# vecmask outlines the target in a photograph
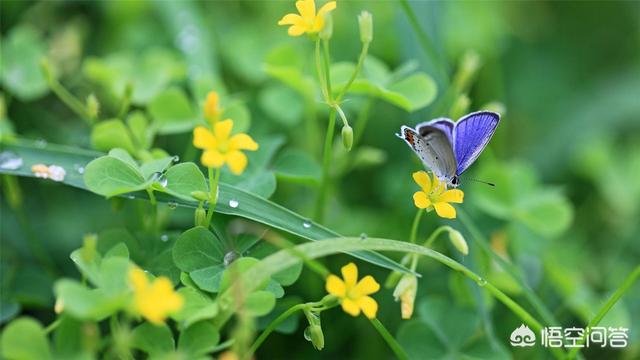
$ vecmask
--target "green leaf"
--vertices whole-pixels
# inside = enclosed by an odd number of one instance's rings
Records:
[[[98,194],[108,197],[146,189],[150,184],[137,169],[117,158],[110,156],[104,156],[90,162],[85,168],[84,179],[86,185],[88,189]]]
[[[321,175],[321,166],[310,156],[306,153],[296,149],[287,149],[279,155],[273,166],[274,170],[279,178],[291,181],[310,182],[318,182]]]
[[[388,89],[393,92],[402,95],[407,100],[409,105],[405,109],[411,112],[418,110],[432,103],[437,94],[437,87],[435,82],[431,77],[424,73],[417,73],[389,85]]]
[[[70,254],[70,257],[80,272],[89,279],[89,281],[95,285],[99,285],[100,277],[99,267],[101,260],[100,256],[96,255],[91,261],[87,261],[83,255],[83,249],[77,249]]]
[[[515,215],[520,221],[528,226],[534,231],[546,237],[551,238],[559,235],[569,227],[573,218],[573,208],[567,199],[556,191],[550,190],[537,192],[534,195],[520,201],[519,206],[520,210]]]
[[[143,323],[134,329],[132,333],[131,345],[132,347],[143,351],[152,356],[155,356],[173,352],[175,345],[173,335],[170,329],[166,324],[156,325],[148,323]]]
[[[203,355],[213,350],[218,343],[220,338],[219,333],[216,328],[211,322],[202,321],[192,325],[185,330],[181,332],[178,342],[178,350],[186,353],[192,356],[196,356]]]
[[[126,121],[132,135],[134,142],[138,148],[147,149],[152,145],[152,143],[154,132],[148,125],[148,121],[146,117],[143,112],[139,111],[134,111],[128,116]]]
[[[130,165],[134,168],[138,170],[140,170],[138,163],[134,160],[130,153],[125,150],[121,148],[112,148],[108,153],[109,156],[116,158]]]
[[[259,263],[258,259],[250,257],[241,257],[236,260],[227,267],[224,272],[221,280],[220,287],[221,291],[227,289],[232,283],[235,278],[240,276],[245,273],[254,266]],[[256,284],[256,289],[261,290],[265,288],[269,282],[271,278],[267,277],[260,282]]]
[[[126,292],[128,290],[127,281],[127,275],[132,265],[127,257],[114,256],[110,257],[105,256],[100,265],[100,288],[106,292],[114,296],[120,293]]]
[[[85,323],[71,317],[62,315],[58,327],[54,330],[53,339],[54,353],[56,358],[61,359],[78,359],[89,358],[92,351],[93,340],[99,337],[99,330],[95,324]]]
[[[106,253],[104,257],[106,258],[113,257],[121,257],[127,259],[129,259],[129,251],[125,243],[121,242],[122,243],[119,243],[113,247],[108,251]]]
[[[310,221],[298,214],[275,203],[225,183],[221,183],[219,200],[216,208],[216,212],[243,217],[309,240],[319,240],[340,237],[338,233]],[[19,139],[10,144],[3,144],[3,149],[12,151],[23,159],[25,166],[12,170],[0,168],[0,174],[8,174],[20,176],[34,177],[29,166],[43,162],[58,164],[69,171],[62,183],[83,189],[89,189],[80,176],[75,176],[71,173],[77,164],[85,164],[101,154],[91,151],[52,144],[47,144],[44,148],[37,146],[34,141]],[[404,267],[382,255],[371,252],[357,252],[350,255],[389,269],[404,272],[409,271]],[[178,199],[177,203],[183,206],[193,208],[197,207],[197,202]],[[176,201],[176,199],[165,194],[157,194],[158,201],[163,202]],[[258,162],[270,154],[263,154],[261,148],[261,155],[255,158]],[[142,194],[133,194],[141,199],[146,197]],[[230,206],[230,202],[235,205],[237,201],[237,206]],[[120,161],[121,164],[128,165]]]
[[[196,118],[196,114],[186,94],[181,89],[173,87],[165,90],[155,96],[149,105],[148,110],[160,134],[169,134],[185,132],[192,129]]]
[[[190,201],[194,200],[190,192],[197,191],[208,192],[208,187],[204,176],[196,164],[188,162],[190,163],[182,163],[171,167],[165,174],[167,182],[165,189],[166,192],[176,197]]]
[[[223,245],[221,240],[217,238],[212,232],[201,226],[197,226],[186,231],[179,236],[173,248],[173,254],[174,262],[181,271],[190,272],[215,265],[219,265],[223,264],[225,254]]]
[[[187,287],[183,287],[178,290],[178,293],[184,298],[184,305],[180,311],[172,315],[172,318],[177,321],[182,323],[182,327],[188,327],[195,323],[200,321],[214,318],[218,313],[218,304],[202,293],[195,289]]]
[[[61,300],[64,307],[63,311],[79,319],[99,321],[115,313],[126,304],[127,298],[121,294],[110,294],[100,289],[89,289],[76,281],[64,279],[56,282],[54,288],[57,298]]]
[[[290,128],[296,126],[302,121],[304,109],[304,101],[299,94],[290,88],[279,84],[274,84],[265,88],[258,94],[258,102],[262,109],[273,121]]]
[[[150,160],[143,163],[140,168],[142,174],[145,179],[150,179],[153,174],[159,173],[163,173],[172,163],[174,158],[172,157],[164,157],[158,159]]]
[[[92,127],[91,138],[92,145],[96,150],[103,151],[108,151],[114,148],[121,148],[132,154],[136,154],[136,149],[128,129],[122,121],[118,119],[110,119],[98,123]]]
[[[2,334],[1,345],[2,354],[3,358],[10,360],[14,359],[19,360],[33,360],[52,359],[48,341],[43,328],[38,322],[30,318],[22,317],[11,322],[4,330]]]
[[[244,308],[248,315],[253,316],[262,316],[268,314],[275,306],[276,301],[274,294],[268,291],[264,290],[265,291],[259,291],[249,294],[245,301]]]
[[[46,54],[46,45],[34,28],[23,24],[13,27],[2,43],[3,50],[0,59],[0,69],[0,77],[5,88],[20,99],[24,101],[29,101],[34,100],[44,95],[48,92],[48,85],[42,72],[40,63]]]
[[[239,101],[235,101],[227,105],[224,109],[223,118],[226,119],[228,118],[233,119],[233,127],[232,132],[233,134],[240,133],[244,133],[248,131],[251,125],[251,114],[249,110],[246,105]]]

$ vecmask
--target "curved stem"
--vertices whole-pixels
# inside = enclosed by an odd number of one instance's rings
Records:
[[[322,175],[319,193],[316,205],[315,217],[319,224],[323,222],[326,200],[330,179],[330,174],[329,174],[332,157],[333,141],[336,116],[335,108],[332,107],[330,111],[326,134],[323,154]]]
[[[414,218],[412,225],[409,239],[410,243],[414,243],[416,242],[417,232],[419,227],[419,223],[424,213],[424,209],[418,209],[418,210]]]
[[[433,243],[441,233],[445,231],[449,231],[452,227],[446,225],[442,226],[441,226],[434,231],[432,233],[428,239],[424,242],[423,246],[430,249]],[[410,268],[414,272],[417,267],[418,259],[418,255],[413,253]]]
[[[366,58],[367,52],[368,54],[369,43],[363,43],[356,67],[350,78],[346,84],[342,89],[338,95],[335,100],[336,103],[339,103],[357,77],[363,65]]]
[[[210,225],[217,203],[218,189],[218,185],[221,172],[220,169],[215,169],[215,176],[214,173],[214,169],[210,167],[208,170],[209,183],[210,191],[210,197],[207,215],[206,224],[207,229]]]
[[[277,327],[281,323],[286,319],[297,311],[305,309],[309,305],[305,304],[298,304],[293,306],[284,312],[275,319],[267,326],[254,342],[250,348],[248,354],[249,356],[253,355],[256,351],[266,339]]]
[[[380,334],[386,342],[397,358],[401,360],[405,360],[408,359],[408,355],[406,353],[391,334],[388,331],[384,326],[377,318],[372,318],[374,319],[369,319],[374,327]]]
[[[577,344],[583,344],[585,338],[590,335],[588,332],[590,328],[597,326],[609,311],[625,293],[636,281],[640,276],[640,266],[637,266],[628,276],[623,283],[611,296],[606,303],[602,306],[598,312],[587,325],[587,330],[583,338]],[[577,355],[580,349],[579,347],[575,347],[568,353],[567,359],[571,360]]]

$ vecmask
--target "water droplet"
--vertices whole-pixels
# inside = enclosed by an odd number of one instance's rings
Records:
[[[360,240],[366,240],[368,237],[369,236],[365,233],[361,233],[360,236]]]
[[[133,195],[127,195],[126,197],[129,199],[135,199],[135,196]]]
[[[84,174],[85,168],[80,164],[74,164],[74,169],[80,174]]]
[[[23,166],[23,159],[13,152],[9,151],[3,151],[0,155],[0,168],[6,170],[15,170]]]
[[[160,238],[161,241],[166,242],[169,240],[169,236],[166,234],[162,234]]]
[[[484,278],[480,278],[477,281],[477,283],[480,287],[484,287],[487,283],[487,282]]]
[[[173,210],[177,208],[178,207],[178,203],[174,201],[169,201],[167,204],[169,208],[169,209]]]
[[[303,225],[303,227],[307,229],[311,228],[312,224],[313,223],[309,220],[304,220]]]
[[[226,267],[227,267],[240,256],[237,255],[239,254],[234,251],[230,251],[225,254],[223,260],[225,268]]]
[[[237,200],[233,199],[230,199],[228,203],[231,208],[237,208],[239,206],[239,202]]]
[[[310,326],[307,326],[304,331],[304,336],[305,340],[310,341],[311,341]]]
[[[167,187],[168,184],[168,180],[164,177],[162,177],[159,182],[159,184],[163,187]]]
[[[172,159],[173,162],[177,163],[180,159],[180,157],[178,155],[174,155]]]
[[[39,148],[43,148],[47,146],[47,141],[44,139],[39,139],[35,141],[35,146]]]

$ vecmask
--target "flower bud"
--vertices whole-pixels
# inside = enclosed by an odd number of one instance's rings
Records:
[[[469,250],[467,242],[459,231],[450,228],[449,232],[449,236],[450,240],[454,247],[464,255],[468,255]]]
[[[81,249],[80,254],[83,260],[87,263],[89,263],[93,261],[97,255],[97,246],[98,236],[93,233],[85,234],[83,238],[83,245]]]
[[[203,191],[192,191],[190,194],[192,197],[199,201],[204,201],[209,200],[209,194]]]
[[[367,44],[371,42],[373,37],[373,26],[372,17],[371,13],[366,11],[362,11],[358,17],[360,36],[361,42]]]
[[[353,145],[353,130],[348,124],[343,126],[342,131],[342,138],[343,144],[346,150],[350,151]]]
[[[316,324],[308,326],[305,330],[305,336],[313,345],[316,350],[322,350],[324,347],[324,337],[321,326]]]
[[[195,210],[195,226],[206,226],[206,221],[207,215],[206,217],[206,212],[202,206],[202,202],[199,207]]]
[[[87,97],[86,102],[86,106],[87,112],[89,116],[91,119],[95,119],[98,117],[99,111],[100,106],[97,97],[92,93]]]
[[[57,298],[54,307],[54,311],[56,314],[60,314],[63,312],[64,308],[64,303],[62,299],[63,298]]]
[[[415,275],[409,274],[405,274],[400,280],[398,284],[394,290],[393,295],[396,301],[401,300],[401,316],[403,319],[407,319],[411,318],[414,308],[414,303],[417,291],[417,279]]]
[[[321,30],[318,35],[320,39],[325,40],[330,40],[332,36],[333,32],[333,24],[332,17],[330,13],[329,13],[325,15],[324,16],[324,24]]]

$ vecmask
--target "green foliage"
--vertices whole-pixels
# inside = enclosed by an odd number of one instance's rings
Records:
[[[8,359],[23,359],[27,360],[48,359],[52,359],[51,351],[43,328],[38,322],[30,318],[24,317],[15,320],[3,330],[1,341],[2,355]]]
[[[41,97],[47,93],[48,87],[46,80],[41,70],[40,62],[45,55],[47,46],[36,29],[28,25],[23,25],[13,28],[3,41],[3,48],[0,66],[2,69],[0,79],[4,87],[22,100],[27,101],[33,100]]]

